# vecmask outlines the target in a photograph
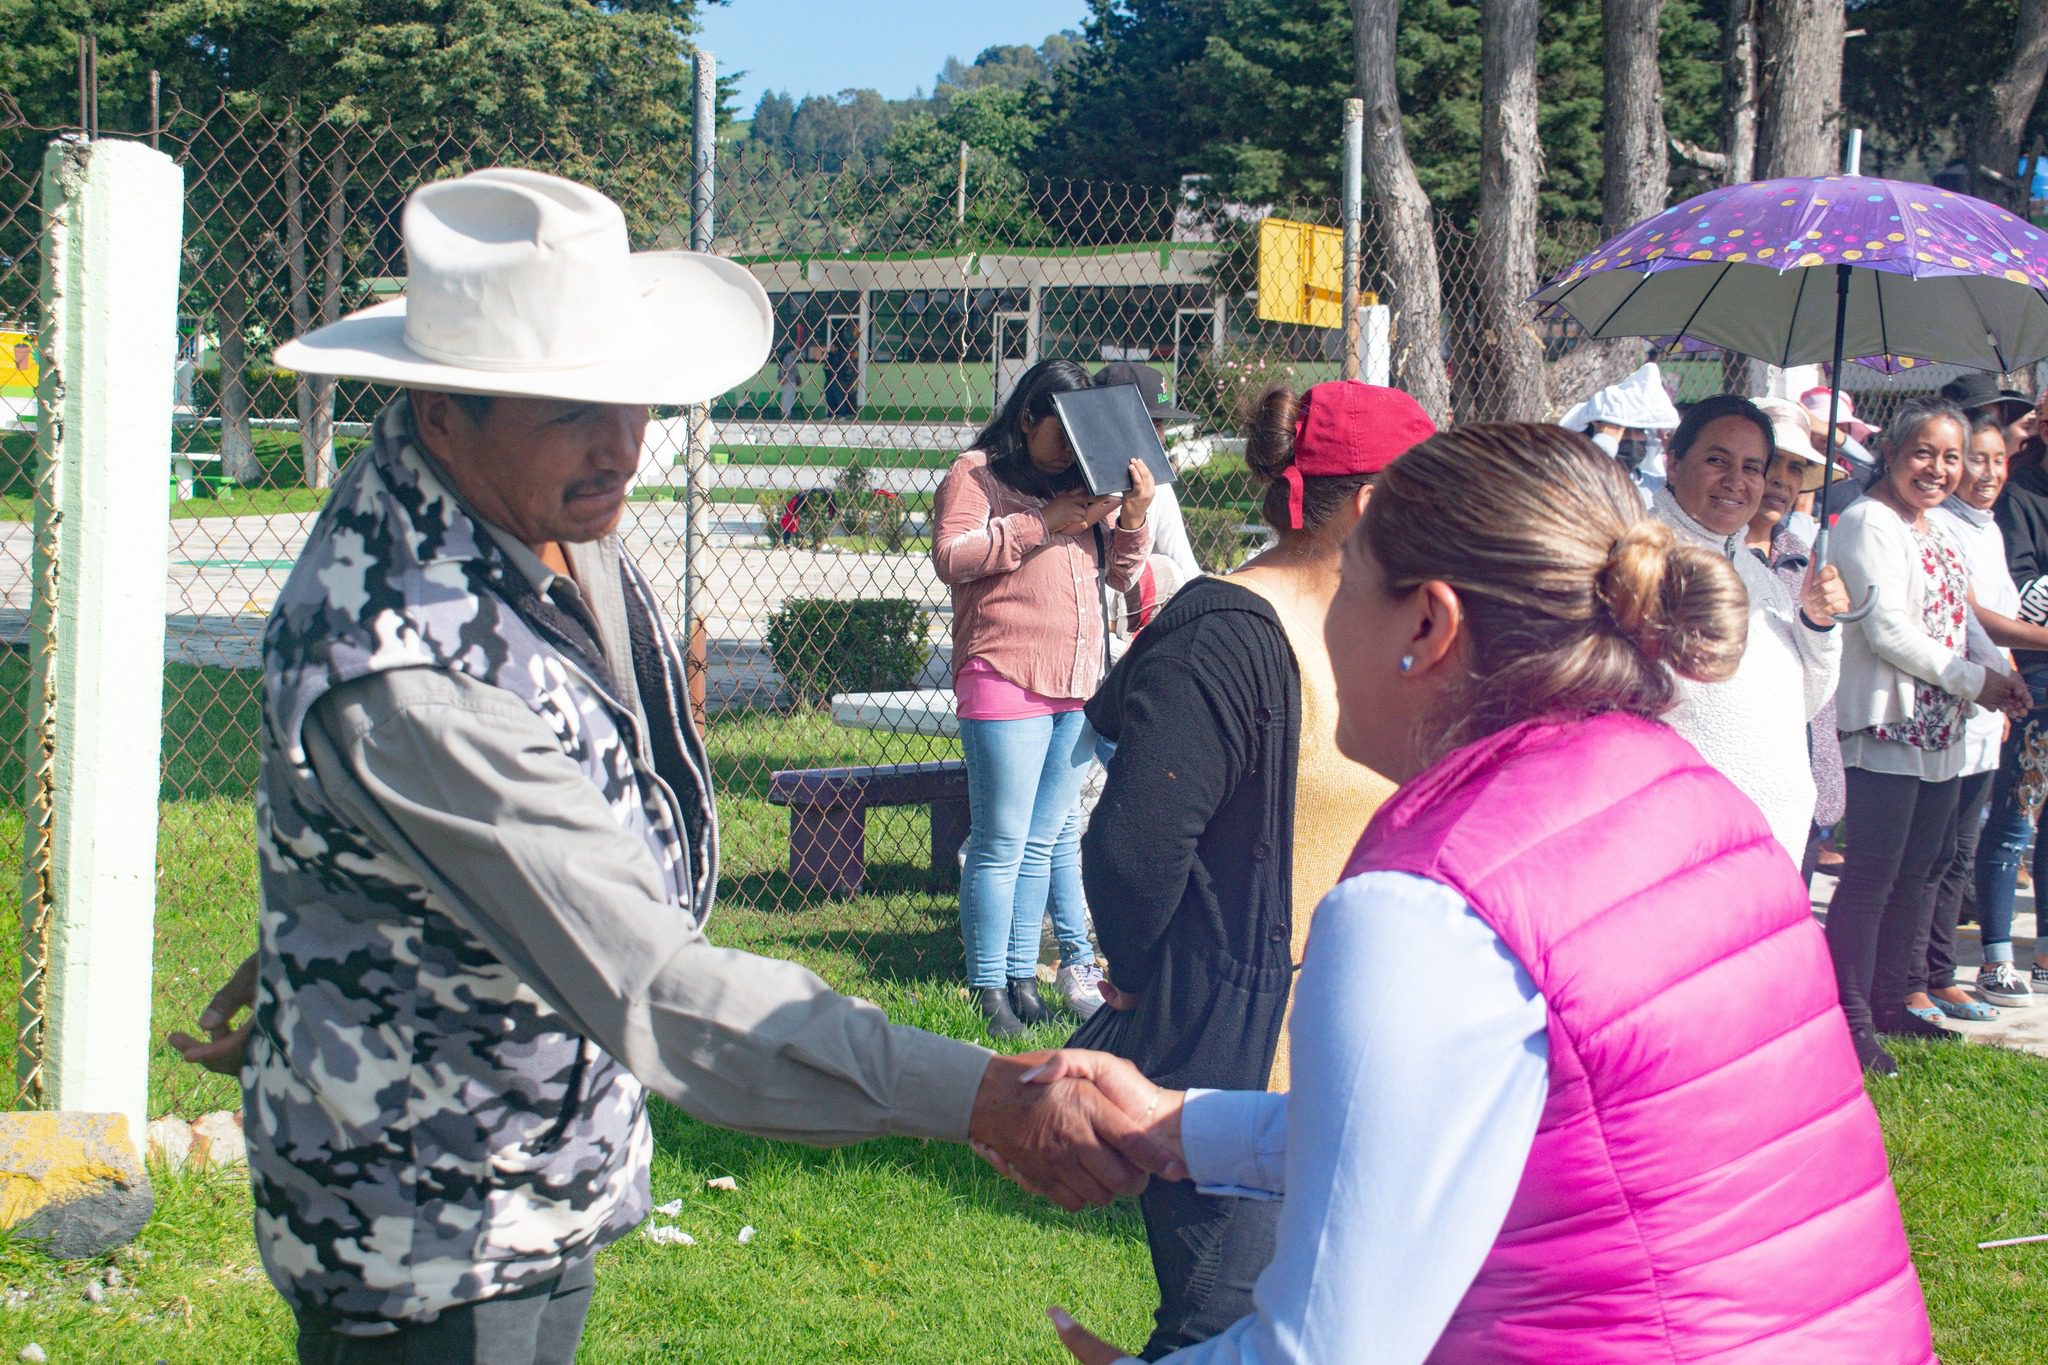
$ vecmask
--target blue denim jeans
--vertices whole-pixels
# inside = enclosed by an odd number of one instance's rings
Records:
[[[960,736],[967,769],[971,818],[960,897],[961,926],[970,988],[1002,987],[1007,980],[1035,974],[1044,919],[1049,902],[1062,965],[1093,962],[1079,868],[1079,794],[1095,748],[1095,737],[1081,710],[1011,721],[960,720]]]
[[[2023,723],[2015,724],[2002,750],[1990,800],[1988,820],[1979,845],[1975,875],[1983,954],[1985,962],[2013,962],[2012,929],[2017,874],[2034,821],[2018,799],[2019,760],[2028,726],[2048,725],[2048,708],[2036,708]],[[2033,871],[2037,897],[2048,893],[2042,874],[2048,871],[2048,841],[2036,841]],[[2037,698],[2048,694],[2048,674],[2029,670],[2024,679]]]

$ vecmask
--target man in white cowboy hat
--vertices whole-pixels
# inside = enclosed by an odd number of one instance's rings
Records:
[[[569,1362],[583,1327],[594,1254],[649,1213],[647,1086],[705,1122],[775,1137],[836,1144],[890,1132],[977,1143],[1069,1208],[1133,1190],[1172,1162],[1092,1086],[1059,1094],[1021,1080],[1033,1063],[899,1026],[793,964],[713,947],[703,933],[716,888],[718,837],[710,767],[688,714],[683,660],[654,594],[615,534],[652,403],[700,402],[753,374],[769,350],[772,316],[765,294],[743,268],[706,254],[629,251],[624,216],[595,190],[530,171],[494,169],[418,189],[406,206],[407,294],[280,347],[280,366],[389,383],[405,391],[376,418],[372,444],[338,478],[267,627],[258,827],[263,903],[242,1079],[258,1244],[272,1280],[297,1314],[301,1361]],[[181,1039],[188,1056],[221,1063],[239,1047],[216,1008],[213,1044]]]

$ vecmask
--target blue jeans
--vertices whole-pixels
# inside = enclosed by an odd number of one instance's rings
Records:
[[[2034,821],[2018,799],[2019,760],[2029,727],[2048,725],[2048,708],[2036,708],[2023,723],[2016,723],[2002,750],[1992,792],[1987,823],[1979,845],[1976,872],[1977,903],[1984,960],[1988,963],[2013,961],[2012,930],[2017,874]],[[2045,894],[2043,876],[2048,870],[2048,840],[2036,844],[2033,870],[2037,897]],[[2048,694],[2048,674],[2029,670],[2024,679],[2037,698]]]
[[[1081,710],[1045,717],[997,721],[962,719],[959,731],[967,769],[971,819],[959,909],[970,988],[998,987],[1035,973],[1044,918],[1049,902],[1063,966],[1094,961],[1079,873],[1079,796],[1096,740]]]

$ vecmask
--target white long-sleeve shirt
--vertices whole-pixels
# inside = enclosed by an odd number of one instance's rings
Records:
[[[1841,630],[1813,630],[1801,620],[1799,604],[1778,577],[1743,544],[1740,536],[1717,536],[1686,513],[1667,488],[1656,493],[1652,512],[1687,540],[1729,558],[1749,595],[1748,637],[1736,675],[1718,683],[1678,679],[1678,703],[1663,719],[1763,811],[1775,837],[1796,865],[1802,860],[1816,803],[1816,790],[1807,754],[1806,724],[1835,693],[1842,659]]]
[[[1524,1171],[1548,1091],[1547,1007],[1521,963],[1457,893],[1438,883],[1401,873],[1373,872],[1344,880],[1318,906],[1298,982],[1291,1032],[1293,1090],[1289,1093],[1192,1091],[1182,1115],[1182,1140],[1191,1177],[1208,1193],[1286,1197],[1273,1260],[1256,1284],[1254,1312],[1212,1339],[1164,1358],[1180,1365],[1327,1365],[1419,1365],[1429,1354],[1494,1244]],[[1460,964],[1459,1002],[1454,1011],[1417,1007],[1411,969],[1417,960]]]

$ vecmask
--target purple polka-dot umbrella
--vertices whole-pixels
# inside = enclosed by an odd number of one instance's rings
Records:
[[[1568,313],[1596,338],[1647,337],[1717,346],[1782,366],[1831,361],[1837,375],[1846,356],[1892,373],[1939,361],[2003,374],[2048,357],[2048,232],[1991,203],[1923,184],[1841,175],[1760,181],[1711,190],[1640,223],[1591,251],[1532,296],[1533,302]],[[1831,413],[1824,469],[1834,473],[1834,423]],[[1826,562],[1826,522],[1815,544],[1816,563]]]

